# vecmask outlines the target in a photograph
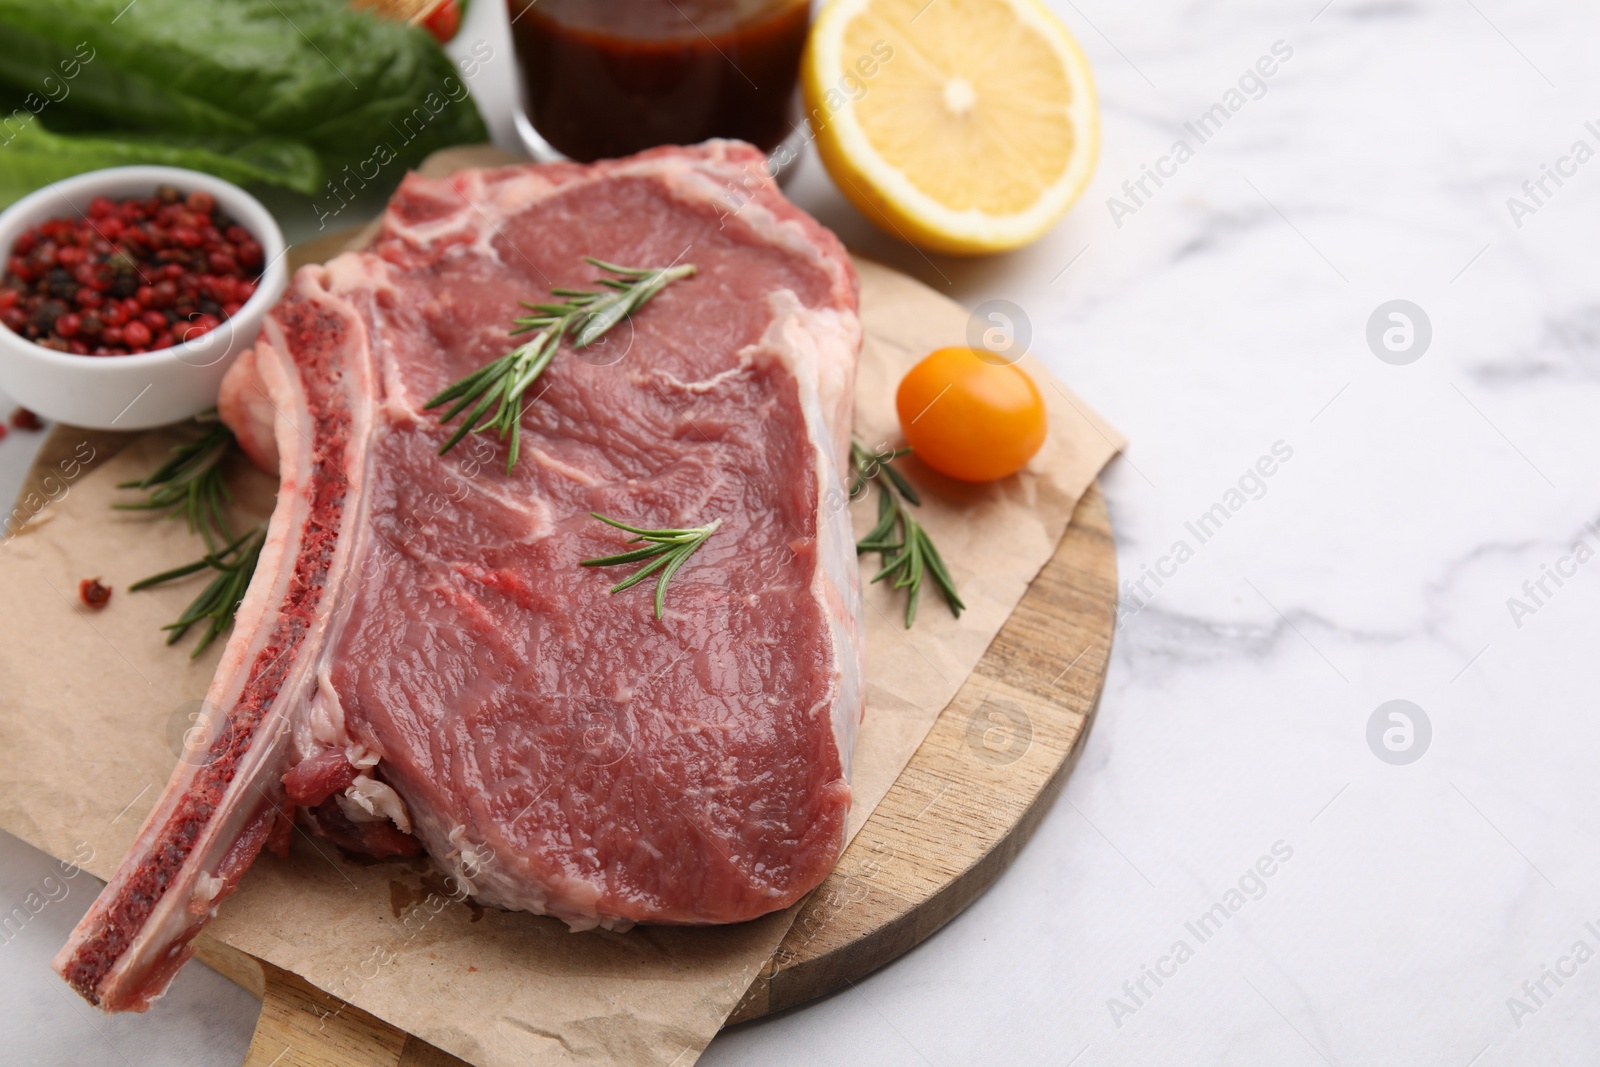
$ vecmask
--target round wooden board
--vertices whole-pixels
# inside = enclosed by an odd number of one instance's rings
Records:
[[[1028,838],[1073,767],[1098,704],[1114,631],[1116,592],[1115,554],[1105,503],[1096,486],[1090,486],[1060,544],[970,676],[822,886],[804,902],[789,933],[728,1020],[729,1026],[798,1005],[846,986],[902,955],[956,916],[999,876]],[[286,1047],[296,1051],[292,1062],[310,1067],[438,1067],[462,1062],[264,962],[239,954],[202,953],[202,959],[263,998],[263,1010],[245,1067],[281,1064]],[[41,476],[85,437],[85,432],[54,430],[48,438],[21,492],[37,489]],[[90,432],[100,462],[119,451],[133,435]]]

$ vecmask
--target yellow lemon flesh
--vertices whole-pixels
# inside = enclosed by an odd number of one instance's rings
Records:
[[[801,73],[805,105],[823,162],[844,195],[886,231],[929,249],[956,254],[983,254],[1015,248],[1035,240],[1060,218],[1089,182],[1098,150],[1098,113],[1088,60],[1062,23],[1037,0],[832,0],[819,15],[809,37]]]

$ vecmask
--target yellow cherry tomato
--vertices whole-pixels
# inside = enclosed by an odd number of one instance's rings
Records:
[[[1047,431],[1047,415],[1041,395],[1029,375],[1014,366],[994,363],[988,353],[963,346],[938,349],[913,367],[897,387],[896,406],[904,437],[920,459],[936,470],[963,481],[984,482],[1004,478],[1021,469],[1043,444]]]

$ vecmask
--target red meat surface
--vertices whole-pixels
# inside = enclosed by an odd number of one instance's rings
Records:
[[[423,849],[482,903],[555,915],[575,927],[737,922],[788,906],[827,876],[845,843],[850,749],[862,708],[857,573],[842,482],[859,334],[853,269],[836,239],[782,197],[751,147],[717,141],[596,164],[511,167],[403,182],[370,249],[301,271],[252,350],[229,371],[220,407],[256,462],[278,469],[281,491],[260,563],[208,699],[208,750],[182,763],[127,859],[55,962],[87,998],[110,1010],[146,1007],[190,953],[188,944],[290,809],[339,846],[389,857]],[[519,301],[543,301],[552,287],[594,288],[586,255],[632,266],[696,266],[589,350],[564,349],[528,395],[519,462],[508,475],[499,439],[477,434],[441,458],[448,432],[422,404],[439,389],[504,353]],[[671,580],[663,619],[652,614],[652,582],[611,596],[622,571],[579,567],[580,560],[622,551],[627,535],[589,517],[594,511],[646,528],[724,524]]]

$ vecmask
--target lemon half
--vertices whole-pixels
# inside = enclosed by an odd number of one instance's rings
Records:
[[[1059,219],[1088,184],[1098,152],[1098,114],[1090,64],[1065,26],[1037,0],[833,0],[820,12],[810,34],[801,71],[805,105],[823,163],[844,195],[885,230],[929,249],[958,254],[983,254],[1011,249],[1035,240]]]

